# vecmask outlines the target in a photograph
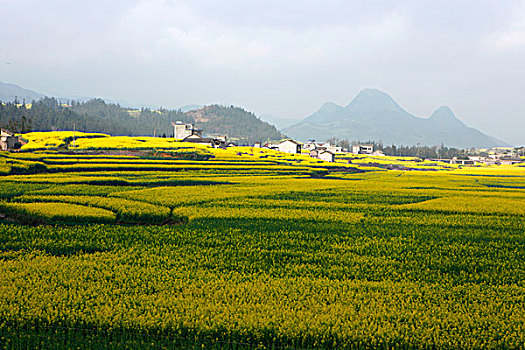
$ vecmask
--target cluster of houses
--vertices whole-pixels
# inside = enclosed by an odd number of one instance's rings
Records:
[[[523,163],[525,162],[522,158],[495,158],[476,156],[469,156],[468,159],[459,159],[455,157],[451,159],[430,159],[432,160],[442,162],[449,164],[466,165],[482,165],[480,164],[489,165],[511,165]]]
[[[487,156],[468,156],[469,160],[478,163],[482,163],[488,165],[510,165],[517,164],[525,162],[520,156],[515,148],[509,147],[497,147],[492,149],[486,150],[480,150]]]
[[[255,143],[253,147],[270,149],[291,154],[301,154],[303,149],[305,149],[309,151],[310,156],[329,162],[334,162],[335,158],[335,153],[342,152],[341,147],[333,146],[328,143],[316,143],[315,140],[311,140],[307,143],[303,145],[295,140],[288,139],[277,143],[268,143],[263,145],[262,143]],[[226,136],[217,136],[212,138],[203,136],[202,130],[196,129],[194,125],[195,124],[185,123],[178,121],[172,124],[174,128],[174,133],[175,139],[185,142],[189,142],[205,144],[209,145],[215,148],[223,148],[236,146],[234,143],[228,142]]]
[[[314,158],[320,159],[324,161],[331,162],[335,162],[335,152],[342,152],[341,147],[333,146],[328,143],[316,143],[314,139],[309,141],[304,145],[294,140],[289,139],[278,143],[261,145],[262,144],[255,144],[255,147],[259,147],[276,150],[282,152],[293,154],[301,154],[303,149],[308,151],[310,156]]]
[[[432,159],[432,160],[446,163],[450,164],[467,165],[512,165],[517,164],[524,163],[525,161],[518,153],[518,150],[512,147],[497,147],[492,149],[478,149],[477,151],[484,155],[468,156],[468,159],[459,159],[455,157],[451,159]]]
[[[310,140],[304,144],[300,144],[299,142],[292,140],[286,140],[276,144],[268,144],[263,147],[289,153],[295,153],[300,154],[304,150],[308,151],[309,155],[314,158],[320,159],[329,162],[334,162],[335,154],[348,151],[339,146],[332,145],[328,142],[317,142],[314,140]],[[352,145],[351,152],[355,154],[366,154],[376,156],[385,156],[382,152],[373,150],[373,145],[365,144]],[[255,147],[261,147],[261,144],[256,144]]]
[[[188,124],[181,121],[177,121],[176,123],[172,123],[174,130],[174,138],[181,141],[185,142],[189,142],[209,145],[214,148],[223,148],[237,146],[231,142],[227,142],[226,136],[207,137],[203,137],[202,130],[196,129],[194,124]]]
[[[318,142],[311,140],[303,144],[291,139],[287,139],[276,143],[255,143],[254,147],[270,149],[291,154],[302,154],[303,150],[308,152],[310,156],[324,161],[331,162],[335,162],[335,154],[348,151],[338,146],[332,145],[328,142]],[[525,162],[516,149],[511,147],[500,147],[491,149],[483,149],[477,150],[484,155],[469,156],[468,159],[431,159],[433,160],[452,164],[469,165],[485,164],[488,165],[511,165]],[[195,128],[194,124],[179,121],[173,123],[175,139],[183,141],[208,145],[215,148],[224,148],[236,146],[236,143],[228,142],[226,136],[203,137],[203,131]],[[4,129],[0,129],[0,150],[5,151],[20,148],[22,141],[20,137],[9,131]],[[351,146],[351,153],[356,154],[362,154],[376,156],[385,156],[381,151],[374,151],[372,144],[357,144]]]
[[[303,144],[291,139],[287,139],[276,143],[269,143],[263,144],[259,142],[255,143],[253,147],[269,149],[291,154],[302,154],[305,149],[311,157],[329,162],[334,162],[336,154],[348,151],[339,146],[332,145],[328,142],[318,142],[311,140]],[[234,143],[228,142],[226,136],[204,137],[202,130],[196,129],[194,124],[178,121],[172,124],[174,128],[174,135],[175,139],[185,142],[189,142],[205,144],[215,148],[223,148],[236,146]],[[376,156],[384,156],[383,152],[373,150],[373,145],[369,144],[358,144],[352,146],[351,153],[358,154],[366,154]]]

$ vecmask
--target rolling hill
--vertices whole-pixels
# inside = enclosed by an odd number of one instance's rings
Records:
[[[268,140],[279,140],[284,136],[273,126],[263,121],[253,114],[239,107],[231,106],[213,105],[209,106],[189,105],[176,110],[170,110],[166,109],[154,110],[143,108],[139,110],[133,108],[133,113],[126,107],[97,98],[86,100],[75,100],[60,98],[51,98],[30,90],[11,84],[0,82],[0,101],[5,103],[0,105],[0,126],[16,132],[58,130],[72,130],[74,126],[79,131],[108,133],[112,135],[143,136],[157,135],[170,137],[173,133],[172,123],[179,120],[189,123],[195,123],[198,128],[202,129],[205,135],[224,135],[240,144],[252,144],[256,142],[264,142]],[[16,98],[20,104],[24,100],[28,102],[35,101],[30,107],[17,105],[12,102]]]
[[[254,114],[238,107],[230,106],[228,107],[220,105],[212,105],[184,113],[185,120],[194,123],[196,127],[203,130],[205,134],[212,135],[224,135],[240,144],[252,144],[256,142],[264,142],[270,140],[278,140],[284,137],[277,129],[276,127],[261,120]]]

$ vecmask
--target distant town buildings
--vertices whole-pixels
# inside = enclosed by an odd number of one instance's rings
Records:
[[[303,144],[292,139],[287,139],[277,143],[268,143],[263,146],[260,142],[255,142],[253,147],[258,148],[265,148],[291,154],[301,154],[303,149],[313,158],[329,162],[334,162],[336,153],[343,153],[348,151],[336,145],[332,145],[328,142],[317,142],[312,139]],[[482,149],[472,150],[472,152],[476,152],[480,155],[470,156],[466,159],[459,159],[455,157],[451,159],[430,159],[432,160],[451,164],[464,165],[477,165],[481,164],[492,165],[508,164],[511,165],[525,162],[524,158],[520,157],[523,153],[523,148],[501,147],[490,149]],[[206,144],[215,148],[223,148],[237,146],[231,142],[227,142],[227,136],[217,135],[210,137],[202,137],[202,131],[195,128],[193,124],[185,123],[178,121],[172,124],[174,127],[174,135],[175,139],[194,143]],[[378,150],[374,151],[374,144],[356,144],[351,146],[350,153],[382,157],[386,156],[383,152]],[[2,129],[2,134],[1,145],[4,150],[10,147],[7,143],[13,144],[16,140],[6,141],[14,135]]]
[[[456,156],[451,159],[430,159],[436,161],[452,164],[465,165],[478,165],[482,164],[487,165],[511,165],[523,163],[525,162],[525,159],[521,158],[518,153],[516,149],[507,147],[504,148],[500,147],[499,148],[489,149],[491,150],[483,149],[476,150],[486,155],[480,155],[468,156],[468,159],[458,159]]]
[[[510,165],[523,163],[525,160],[520,157],[520,152],[523,148],[503,147],[496,147],[491,149],[478,149],[481,155],[469,156],[468,159],[475,162],[480,163],[487,165]]]
[[[324,161],[331,162],[335,162],[335,154],[343,151],[341,147],[332,145],[328,142],[324,142],[320,143],[314,140],[310,140],[304,145],[305,150],[309,150],[309,155],[314,158],[320,159]]]
[[[310,151],[316,149],[321,149],[326,150],[335,154],[336,153],[342,153],[343,151],[342,147],[334,145],[332,145],[328,142],[316,142],[316,141],[312,139],[303,145],[303,149]]]
[[[492,154],[487,157],[481,156],[468,156],[469,160],[477,163],[481,163],[487,165],[510,165],[523,163],[525,159],[523,159],[518,156],[514,156],[506,154],[502,155]]]

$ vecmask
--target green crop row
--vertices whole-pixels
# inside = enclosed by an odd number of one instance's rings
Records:
[[[107,223],[114,223],[116,218],[115,214],[108,210],[84,206],[80,205],[55,202],[37,203],[33,202],[29,203],[4,203],[0,202],[0,212],[13,217],[24,223],[46,223],[51,224],[55,223],[62,224]]]
[[[170,208],[119,198],[110,197],[88,196],[46,195],[24,195],[16,198],[16,202],[31,203],[39,203],[54,202],[78,204],[86,206],[106,209],[115,212],[117,216],[117,221],[125,223],[160,223],[170,218]]]

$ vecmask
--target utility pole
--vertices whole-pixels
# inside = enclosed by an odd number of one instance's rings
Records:
[[[76,147],[75,140],[76,124],[77,123],[74,123],[73,138],[73,145],[74,149]]]

